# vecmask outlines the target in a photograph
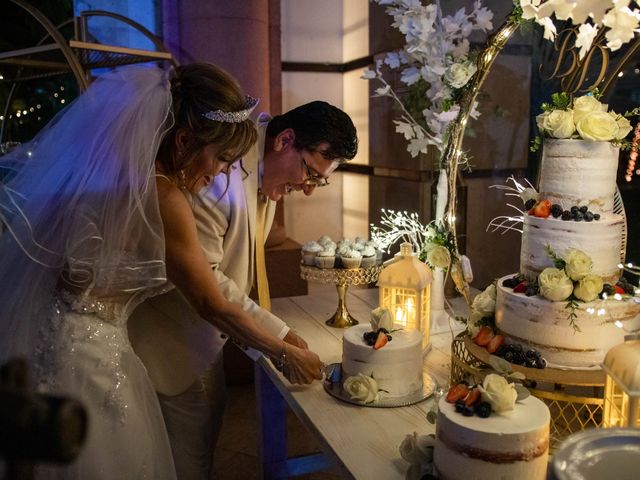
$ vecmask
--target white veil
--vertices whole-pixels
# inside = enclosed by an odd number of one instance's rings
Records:
[[[59,114],[31,141],[0,157],[0,216],[4,231],[0,241],[0,362],[10,356],[29,354],[34,347],[34,336],[45,321],[55,292],[64,276],[66,283],[88,298],[115,298],[129,301],[142,291],[166,281],[163,232],[154,178],[156,153],[163,135],[172,122],[169,73],[155,67],[126,67],[107,73],[96,80],[89,89]]]

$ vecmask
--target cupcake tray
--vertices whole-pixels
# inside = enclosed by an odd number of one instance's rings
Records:
[[[344,402],[360,406],[378,408],[389,408],[409,406],[424,401],[433,395],[438,385],[435,379],[428,372],[423,372],[423,385],[422,390],[400,397],[385,397],[382,392],[377,401],[366,403],[352,399],[348,393],[342,387],[343,381],[341,363],[334,363],[326,366],[324,370],[325,378],[323,385],[326,392],[333,397]]]

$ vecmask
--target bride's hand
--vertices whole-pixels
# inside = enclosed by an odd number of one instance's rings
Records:
[[[283,374],[291,384],[308,384],[316,380],[321,380],[324,366],[318,355],[311,351],[293,346],[287,344],[286,349],[286,362],[283,368]]]

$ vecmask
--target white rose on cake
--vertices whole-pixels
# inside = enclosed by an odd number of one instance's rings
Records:
[[[586,140],[597,141],[610,141],[617,138],[619,128],[616,119],[606,112],[594,112],[586,116],[576,123],[576,128],[582,138]]]
[[[445,269],[449,267],[451,260],[451,256],[449,250],[445,247],[441,245],[435,245],[428,247],[426,259],[431,267]]]
[[[370,314],[370,324],[373,331],[376,332],[381,328],[385,329],[389,332],[393,329],[394,321],[390,311],[387,308],[379,307],[372,310]]]
[[[372,377],[359,373],[358,375],[349,377],[344,381],[343,388],[350,396],[351,400],[356,400],[365,403],[370,403],[377,400],[379,398],[377,382]]]
[[[494,284],[491,284],[481,293],[476,296],[473,301],[471,309],[476,312],[480,314],[484,317],[489,317],[493,316],[495,312],[496,298],[496,288]]]
[[[552,137],[560,139],[566,139],[571,137],[575,131],[575,127],[573,113],[571,110],[554,110],[549,112],[545,112],[536,117],[536,122],[539,128],[549,133]]]
[[[615,137],[617,139],[623,139],[630,133],[633,128],[629,120],[625,117],[614,112],[608,112],[616,122],[618,127],[618,131]]]
[[[590,274],[582,278],[578,283],[573,292],[576,298],[585,302],[589,302],[596,299],[603,288],[603,282],[602,278],[596,275]]]
[[[581,250],[571,248],[566,250],[563,259],[565,262],[565,272],[572,280],[577,281],[589,274],[593,267],[593,262],[591,258]]]
[[[608,105],[602,103],[592,95],[586,95],[574,99],[573,104],[573,117],[576,124],[586,117],[596,112],[606,112],[608,109]]]
[[[485,378],[482,385],[478,387],[480,390],[482,400],[490,403],[493,411],[498,413],[506,411],[513,410],[518,396],[517,392],[513,383],[509,383],[504,377],[494,374],[488,374]]]
[[[539,290],[541,295],[551,301],[562,301],[567,299],[573,291],[573,283],[572,281],[563,270],[549,267],[543,270],[538,278]]]

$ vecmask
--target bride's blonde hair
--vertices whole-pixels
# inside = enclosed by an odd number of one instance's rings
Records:
[[[234,123],[211,120],[205,117],[205,113],[219,110],[223,112],[236,112],[246,109],[246,97],[235,79],[223,69],[212,64],[204,63],[195,63],[177,67],[171,82],[173,125],[165,134],[159,147],[158,160],[164,173],[178,180],[181,172],[188,172],[200,150],[209,144],[216,144],[218,151],[218,158],[231,164],[246,154],[257,139],[257,132],[253,121],[249,119]],[[189,139],[186,149],[181,152],[177,152],[175,137],[179,129],[186,129],[189,133]],[[187,184],[195,182],[196,178],[186,178]]]

